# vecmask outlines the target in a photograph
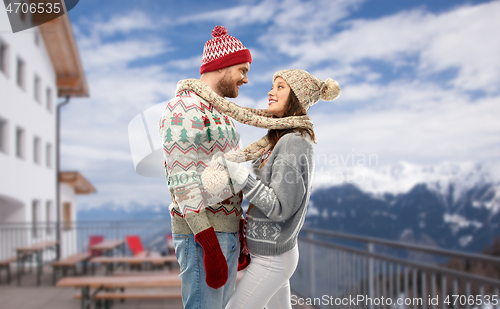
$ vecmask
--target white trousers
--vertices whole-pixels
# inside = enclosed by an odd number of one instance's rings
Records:
[[[291,302],[291,296],[289,280],[295,271],[298,263],[299,255],[298,247],[297,246],[281,255],[273,256],[268,256],[258,255],[250,253],[251,257],[251,263],[247,268],[244,276],[238,284],[234,293],[228,303],[225,309],[241,309],[245,308],[252,309],[260,309],[265,307],[267,309],[292,309]]]

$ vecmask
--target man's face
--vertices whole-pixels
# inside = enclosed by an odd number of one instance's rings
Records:
[[[242,85],[248,83],[247,74],[250,68],[250,64],[248,62],[246,63],[239,64],[222,69],[222,77],[218,82],[216,86],[218,89],[218,93],[220,93],[223,97],[234,98],[238,97],[239,87]]]

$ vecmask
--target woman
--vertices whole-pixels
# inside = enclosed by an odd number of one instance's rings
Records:
[[[246,244],[251,257],[250,265],[225,309],[246,308],[291,308],[289,279],[293,274],[297,266],[299,255],[297,244],[298,233],[303,224],[311,189],[314,166],[313,144],[316,143],[314,131],[310,128],[270,129],[267,136],[271,146],[269,151],[259,159],[253,161],[252,166],[257,175],[256,179],[249,175],[249,170],[238,163],[232,162],[239,154],[230,153],[218,158],[218,163],[226,167],[232,180],[242,186],[242,191],[251,204],[247,212]],[[321,99],[330,101],[334,99],[341,93],[338,84],[330,79],[324,82],[303,70],[292,69],[279,71],[274,75],[272,89],[268,92],[269,104],[268,111],[278,118],[306,115],[310,107]]]

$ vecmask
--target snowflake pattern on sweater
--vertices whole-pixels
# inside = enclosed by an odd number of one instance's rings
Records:
[[[162,114],[159,125],[160,134],[163,144],[167,182],[173,201],[169,208],[172,218],[172,227],[173,233],[183,234],[198,233],[213,226],[216,231],[229,232],[236,232],[242,212],[241,207],[242,197],[241,186],[229,184],[217,197],[209,193],[203,188],[201,174],[211,161],[214,155],[239,149],[239,136],[236,132],[234,123],[209,103],[190,90],[184,90],[168,102]],[[229,131],[233,134],[223,134]]]

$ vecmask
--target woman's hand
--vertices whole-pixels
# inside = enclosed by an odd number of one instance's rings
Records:
[[[220,156],[217,160],[219,164],[227,168],[230,178],[235,181],[243,187],[244,187],[247,181],[249,174],[249,170],[241,164],[229,161],[224,156]]]

